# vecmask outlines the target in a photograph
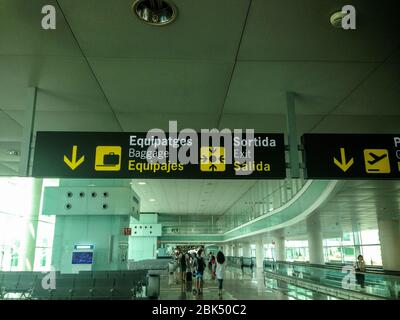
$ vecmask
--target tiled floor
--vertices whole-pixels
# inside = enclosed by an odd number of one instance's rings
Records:
[[[188,282],[176,281],[175,275],[165,275],[161,276],[161,285],[160,300],[216,300],[220,299],[229,300],[307,300],[325,300],[334,298],[302,288],[291,285],[284,282],[271,279],[264,279],[263,274],[257,275],[257,271],[253,272],[249,270],[242,271],[236,268],[228,268],[225,274],[222,299],[218,295],[218,284],[217,280],[213,280],[208,272],[205,272],[203,294],[199,296],[192,293],[195,286],[195,281]]]

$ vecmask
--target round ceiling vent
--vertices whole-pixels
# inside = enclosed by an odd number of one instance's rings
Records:
[[[135,14],[138,18],[146,23],[153,25],[160,26],[168,24],[174,21],[177,15],[177,9],[173,4],[168,1],[164,0],[136,0],[133,4],[132,8]]]

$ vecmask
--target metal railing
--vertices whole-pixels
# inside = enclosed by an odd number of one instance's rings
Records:
[[[306,287],[311,289],[330,293],[334,292],[341,297],[359,298],[394,299],[400,299],[400,277],[398,273],[380,271],[375,268],[367,269],[366,272],[357,272],[352,265],[335,266],[329,265],[317,265],[306,263],[279,261],[272,259],[264,259],[263,264],[264,275],[270,277],[291,282],[295,281],[297,285]],[[243,260],[252,258],[234,257],[228,257],[228,263],[234,266],[239,267],[243,266]],[[254,262],[253,267],[256,267]]]
[[[387,299],[399,299],[400,283],[400,277],[390,274],[379,274],[375,272],[361,272],[356,271],[352,265],[346,265],[340,268],[322,265],[311,265],[287,262],[277,261],[269,259],[264,260],[264,271],[281,275],[298,278],[320,285],[335,288],[343,289],[363,294],[370,295]]]

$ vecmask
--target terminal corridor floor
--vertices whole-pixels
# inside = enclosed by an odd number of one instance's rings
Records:
[[[210,273],[206,272],[204,280],[203,295],[192,294],[195,287],[195,281],[184,282],[180,281],[176,281],[175,275],[165,275],[161,276],[160,300],[259,300],[334,300],[335,298],[306,289],[291,285],[284,282],[266,278],[264,280],[263,276],[257,277],[254,272],[247,270],[243,272],[239,268],[228,267],[224,279],[222,299],[218,295],[218,281],[211,279]]]

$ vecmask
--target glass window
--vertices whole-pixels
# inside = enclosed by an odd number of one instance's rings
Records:
[[[358,254],[363,254],[365,260],[368,265],[382,265],[381,257],[381,253],[378,230],[365,230],[358,233],[343,233],[342,238],[334,238],[324,239],[324,256],[326,262],[331,262],[352,263],[355,261]],[[355,237],[360,239],[362,245],[355,244]]]
[[[25,247],[24,241],[31,224],[28,218],[32,201],[32,192],[33,180],[30,178],[0,178],[0,270],[8,271],[12,270],[16,271],[22,269],[22,262],[21,260],[25,253],[22,251]],[[39,219],[37,232],[36,247],[52,248],[54,229],[55,216],[44,216],[40,215]],[[46,186],[55,186],[59,185],[59,179],[43,179],[43,188]],[[45,258],[47,265],[51,259],[51,248]],[[24,198],[24,201],[19,200]]]
[[[377,229],[375,230],[367,230],[361,231],[360,235],[361,239],[361,244],[365,245],[366,244],[378,244],[380,243],[378,230]]]
[[[308,247],[308,240],[285,240],[285,247],[289,248],[304,247]]]
[[[364,259],[367,265],[382,265],[381,249],[380,245],[370,245],[368,246],[362,246],[362,253],[364,257]]]
[[[274,248],[275,246],[271,243],[266,243],[268,244],[264,244],[264,257],[268,259],[274,259],[275,257],[275,252]]]
[[[274,255],[274,249],[272,248],[265,248],[264,257],[269,259],[273,259],[275,258]]]
[[[19,259],[19,254],[17,249],[12,248],[11,251],[11,268],[12,266],[14,270],[18,267]]]
[[[324,246],[341,246],[341,238],[331,238],[329,239],[324,239]]]
[[[333,247],[328,247],[324,248],[326,260],[328,262],[342,262],[342,252],[341,247],[335,247],[331,246]]]
[[[289,261],[303,261],[301,262],[309,261],[309,255],[308,248],[303,248],[286,248],[286,260]]]
[[[354,242],[353,233],[343,233],[342,244],[342,245],[346,246],[350,245],[354,245]]]
[[[347,247],[343,247],[343,262],[349,262],[353,263],[356,259],[355,247],[353,246],[345,246]]]

